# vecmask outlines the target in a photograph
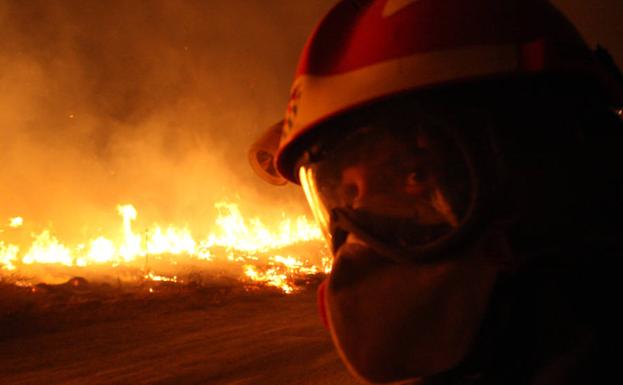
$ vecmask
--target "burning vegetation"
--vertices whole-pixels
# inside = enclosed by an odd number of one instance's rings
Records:
[[[220,383],[234,383],[248,375],[254,384],[292,383],[303,377],[299,363],[311,358],[330,365],[334,373],[344,373],[315,313],[313,289],[330,266],[330,255],[298,189],[291,186],[269,190],[246,163],[248,146],[282,111],[295,58],[313,22],[333,1],[326,1],[305,15],[307,28],[292,16],[301,6],[290,1],[241,3],[222,0],[206,2],[157,0],[144,3],[121,1],[7,1],[0,3],[0,223],[0,383]],[[285,360],[292,361],[291,380],[275,381],[271,361],[283,371]],[[80,374],[60,374],[66,364],[80,370]],[[12,352],[12,346],[33,347],[33,352]],[[60,338],[59,342],[41,342],[48,338]]]
[[[277,384],[321,376],[324,384],[349,381],[315,313],[314,287],[330,267],[330,255],[299,191],[293,185],[271,190],[254,174],[247,162],[247,148],[264,128],[282,115],[297,55],[315,21],[335,0],[323,0],[304,5],[287,0],[248,2],[217,0],[207,2],[155,0],[150,2],[9,0],[0,3],[0,224],[0,383],[230,383]],[[316,361],[305,371],[299,362]],[[340,379],[331,383],[332,372]]]
[[[38,283],[58,285],[80,276],[90,283],[148,283],[187,284],[196,273],[232,278],[244,285],[269,286],[290,294],[309,276],[326,272],[331,263],[317,227],[305,216],[303,196],[292,187],[269,192],[247,165],[247,148],[260,131],[282,113],[280,100],[287,100],[287,87],[294,61],[308,31],[297,27],[301,22],[284,17],[301,7],[282,0],[268,7],[263,3],[241,5],[222,0],[207,3],[156,1],[144,5],[115,0],[106,4],[70,0],[66,2],[35,1],[27,4],[14,0],[0,4],[1,33],[5,37],[0,44],[0,191],[0,281],[36,289]],[[305,17],[309,26],[333,2],[328,0],[314,5]],[[232,27],[231,20],[245,20]]]
[[[188,227],[152,225],[143,232],[138,232],[132,227],[139,214],[132,204],[118,205],[117,210],[122,220],[117,232],[88,239],[81,243],[69,245],[58,239],[48,227],[32,234],[32,243],[26,247],[2,241],[0,236],[0,268],[2,280],[12,281],[21,286],[31,286],[37,283],[57,283],[75,276],[88,277],[95,280],[132,282],[144,281],[184,283],[184,276],[201,271],[227,275],[238,278],[242,283],[255,283],[277,287],[285,293],[292,293],[306,277],[328,272],[331,263],[328,251],[323,247],[319,228],[304,216],[289,218],[284,215],[282,220],[272,226],[266,225],[258,218],[244,219],[237,204],[223,201],[215,204],[218,213],[214,225],[214,230],[202,238],[196,238]],[[3,232],[19,233],[25,231],[23,218],[15,216],[7,221]]]

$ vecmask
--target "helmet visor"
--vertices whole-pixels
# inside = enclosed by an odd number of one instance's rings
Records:
[[[458,141],[445,128],[438,125],[414,124],[408,127],[385,127],[377,125],[365,126],[352,130],[346,135],[329,145],[314,146],[300,162],[299,179],[314,214],[334,250],[338,247],[336,238],[336,223],[345,220],[352,224],[360,236],[414,254],[441,242],[459,230],[468,217],[475,198],[474,178],[469,160]]]

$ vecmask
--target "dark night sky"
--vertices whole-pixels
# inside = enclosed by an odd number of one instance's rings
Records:
[[[144,220],[194,224],[200,231],[214,214],[212,202],[225,198],[243,201],[243,209],[265,211],[266,204],[295,211],[303,210],[302,196],[292,187],[278,189],[267,186],[254,177],[246,162],[247,145],[267,126],[282,117],[299,50],[316,21],[335,0],[300,1],[284,0],[139,1],[51,0],[0,0],[0,171],[0,223],[17,214],[41,223],[53,220],[59,232],[81,223],[81,232],[96,232],[98,224],[119,222],[114,209],[118,203],[134,202]],[[623,63],[623,0],[556,0],[556,4],[574,21],[590,44],[600,42],[610,49],[619,63]]]
[[[623,63],[623,1],[619,0],[555,0],[551,1],[556,5],[571,19],[587,41],[593,45],[600,44],[609,49],[614,56],[620,67]]]

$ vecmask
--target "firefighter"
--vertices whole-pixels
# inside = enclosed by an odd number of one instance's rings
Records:
[[[563,384],[596,382],[596,373],[603,373],[600,356],[609,300],[613,301],[605,267],[621,256],[622,158],[619,146],[623,129],[620,116],[622,76],[604,50],[591,50],[568,20],[545,0],[352,0],[339,2],[318,25],[308,41],[300,59],[284,120],[270,129],[249,151],[252,166],[271,184],[299,183],[335,257],[332,271],[318,292],[321,311],[339,354],[352,374],[367,383],[482,384]]]

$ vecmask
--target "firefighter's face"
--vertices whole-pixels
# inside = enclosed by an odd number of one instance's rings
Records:
[[[419,264],[416,257],[410,262],[396,263],[382,255],[354,233],[349,233],[340,244],[334,244],[334,262],[324,299],[333,339],[341,356],[353,372],[369,381],[382,383],[431,375],[445,371],[454,366],[466,355],[483,318],[499,269],[483,251],[479,242],[474,242],[453,258]],[[383,135],[377,138],[371,132],[362,132],[368,136],[363,142],[353,139],[350,144],[357,143],[361,151],[345,150],[322,163],[304,168],[300,176],[309,178],[303,183],[312,205],[324,205],[313,209],[317,213],[344,208],[354,213],[364,212],[367,217],[377,218],[376,223],[364,223],[363,227],[372,228],[385,239],[392,239],[388,231],[405,233],[400,239],[415,242],[427,242],[440,233],[450,233],[457,227],[465,210],[461,206],[462,199],[452,199],[448,191],[469,191],[467,177],[460,177],[461,170],[454,170],[452,182],[443,172],[445,160],[431,155],[431,147],[421,134],[410,143],[402,137]],[[413,229],[394,228],[392,223],[412,223]],[[418,238],[420,230],[427,235]]]

